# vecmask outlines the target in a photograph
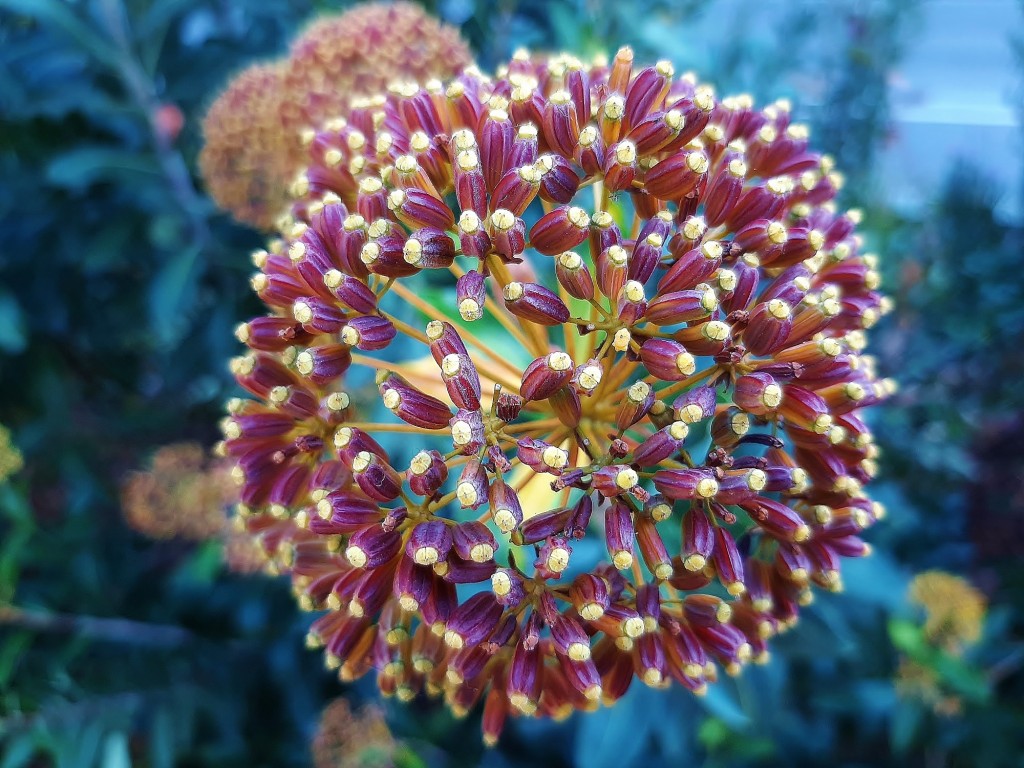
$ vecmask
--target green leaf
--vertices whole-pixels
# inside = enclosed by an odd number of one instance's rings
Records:
[[[46,170],[46,180],[56,186],[77,190],[81,190],[93,184],[103,181],[114,181],[126,185],[138,184],[140,176],[146,177],[157,175],[159,171],[153,159],[145,155],[125,150],[105,147],[86,147],[73,150],[59,155],[50,162]]]
[[[161,344],[172,345],[187,329],[186,315],[195,299],[195,283],[198,277],[196,263],[200,250],[199,246],[192,246],[167,261],[155,276],[150,288],[150,314],[151,328]]]

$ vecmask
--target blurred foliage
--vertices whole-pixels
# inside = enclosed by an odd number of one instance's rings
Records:
[[[298,615],[283,583],[228,574],[217,542],[151,541],[126,527],[119,505],[120,484],[163,446],[185,440],[212,443],[223,400],[234,391],[224,363],[236,350],[231,328],[258,308],[249,294],[247,253],[260,239],[217,213],[195,178],[200,116],[227,78],[254,60],[278,54],[313,13],[332,4],[300,0],[0,0],[0,415],[25,466],[0,485],[0,766],[309,766],[309,746],[322,707],[342,692],[357,703],[371,697],[369,686],[340,686],[301,645],[308,617]],[[768,3],[716,0],[432,0],[424,5],[461,29],[487,67],[522,45],[593,53],[632,43],[640,59],[670,58],[728,92],[747,88],[761,101],[787,96],[849,178],[845,202],[865,208],[865,232],[899,308],[872,337],[882,369],[901,380],[902,392],[874,425],[885,453],[881,489],[891,514],[873,535],[874,557],[848,565],[845,597],[821,597],[798,629],[776,642],[773,663],[713,689],[706,699],[636,688],[615,708],[557,723],[518,723],[490,753],[480,747],[478,713],[458,722],[429,702],[385,706],[390,727],[402,744],[400,765],[656,765],[698,761],[708,766],[789,765],[1021,765],[1024,758],[1024,417],[1024,283],[1021,228],[992,214],[999,191],[967,164],[953,166],[930,208],[907,212],[889,206],[873,160],[888,130],[887,79],[918,19],[919,3],[900,0]],[[990,602],[981,638],[960,656],[931,645],[921,615],[904,599],[910,575],[930,567],[968,574]],[[897,693],[895,678],[902,657],[960,703],[954,713]]]

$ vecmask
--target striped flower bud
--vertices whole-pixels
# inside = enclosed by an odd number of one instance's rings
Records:
[[[458,310],[463,320],[469,321],[480,320],[483,316],[485,303],[487,297],[484,277],[478,272],[471,270],[458,278],[456,286],[456,294]]]
[[[697,505],[693,505],[685,514],[682,521],[682,540],[681,555],[684,568],[691,572],[698,572],[704,569],[705,565],[709,562],[715,547],[715,527],[704,510]]]
[[[650,410],[655,400],[655,393],[652,387],[645,382],[639,381],[630,386],[626,391],[622,401],[616,413],[615,423],[621,433],[642,419]]]
[[[734,401],[740,408],[756,416],[764,416],[778,408],[782,401],[783,391],[771,375],[763,373],[752,373],[740,377],[736,380],[734,388]]]
[[[566,322],[569,318],[570,314],[568,309],[556,293],[536,283],[526,283],[514,281],[505,285],[503,292],[506,307],[514,314],[527,320],[544,325],[556,325]]]
[[[687,424],[695,424],[712,417],[715,413],[717,389],[708,385],[702,385],[687,391],[673,402],[673,412],[677,420]]]
[[[373,315],[365,315],[351,318],[341,330],[339,336],[342,342],[351,347],[356,347],[367,352],[386,348],[398,333],[392,323],[386,318]]]
[[[552,352],[533,361],[524,372],[520,389],[521,396],[527,401],[545,400],[571,381],[574,370],[571,357],[563,352]]]
[[[641,360],[650,372],[660,379],[668,381],[679,381],[696,372],[696,361],[694,357],[682,344],[668,339],[650,338],[645,341],[640,351]]]
[[[654,466],[671,457],[682,450],[689,431],[687,424],[682,421],[677,421],[659,430],[649,437],[633,451],[633,462],[642,467]]]
[[[536,165],[540,173],[540,196],[545,201],[562,205],[570,203],[573,199],[580,185],[581,180],[572,165],[564,156],[547,154],[538,158]]]
[[[712,239],[682,253],[674,262],[658,284],[659,291],[667,292],[691,289],[712,276],[720,267],[725,249],[721,243]]]
[[[649,302],[644,318],[655,325],[665,326],[685,322],[693,322],[709,316],[718,306],[718,300],[713,290],[704,283],[694,289],[660,294]]]
[[[455,245],[452,238],[439,229],[422,228],[415,231],[405,243],[403,249],[403,257],[406,262],[418,268],[425,269],[445,269],[453,264],[455,256]]]
[[[671,499],[680,500],[696,500],[713,498],[718,490],[718,483],[708,471],[700,469],[684,469],[682,470],[661,470],[655,474],[654,483],[659,492]]]
[[[429,429],[444,429],[448,424],[451,417],[451,409],[442,401],[418,390],[396,374],[386,371],[379,371],[377,378],[378,388],[385,406],[397,416],[407,423]]]
[[[479,459],[474,456],[466,464],[461,473],[455,490],[457,499],[463,508],[476,509],[488,500],[489,486],[486,473]]]
[[[526,236],[525,225],[522,219],[506,209],[498,208],[487,218],[487,232],[493,245],[494,251],[505,260],[513,260],[526,249]]]
[[[501,532],[506,534],[510,533],[523,522],[523,513],[518,496],[514,490],[502,481],[496,481],[490,484],[489,499],[492,518]]]
[[[401,546],[401,536],[396,532],[386,532],[378,525],[372,525],[355,532],[349,540],[345,553],[346,560],[355,568],[375,569],[381,566],[397,555]]]
[[[352,459],[352,468],[353,476],[363,493],[369,497],[378,501],[385,502],[395,500],[400,494],[402,482],[401,477],[387,462],[377,455],[366,451],[361,451]]]
[[[625,570],[631,568],[633,563],[634,527],[631,512],[627,506],[619,502],[615,502],[605,511],[605,527],[607,548],[613,565],[620,570]]]
[[[456,525],[453,529],[453,546],[458,555],[466,560],[481,563],[493,560],[494,555],[499,547],[493,535],[486,525],[477,521],[467,521]]]
[[[594,298],[595,294],[594,282],[589,270],[581,257],[573,251],[567,251],[555,257],[556,276],[561,286],[572,296],[579,299],[589,300]]]
[[[426,227],[442,231],[455,229],[455,216],[446,204],[432,193],[415,187],[408,187],[403,189],[396,189],[390,192],[387,199],[388,207],[404,225],[413,230]]]
[[[540,218],[530,231],[530,246],[540,253],[551,256],[574,248],[584,242],[589,234],[590,218],[582,208],[576,207],[560,206]]]
[[[485,431],[482,417],[479,411],[460,408],[448,422],[451,430],[453,444],[455,448],[465,455],[471,456],[478,453],[485,443]]]
[[[481,385],[479,375],[469,355],[464,353],[451,353],[446,355],[441,359],[440,364],[442,379],[453,403],[459,408],[475,410],[480,408]]]
[[[444,483],[448,474],[448,468],[443,456],[436,450],[418,452],[410,461],[410,466],[406,474],[411,488],[415,494],[426,497],[432,497]]]

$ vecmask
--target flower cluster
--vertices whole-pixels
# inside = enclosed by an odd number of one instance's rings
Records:
[[[6,482],[8,478],[20,471],[24,465],[24,461],[21,452],[13,442],[11,438],[11,432],[5,427],[0,424],[0,483]]]
[[[212,197],[219,207],[230,212],[240,222],[263,228],[271,226],[274,219],[288,204],[287,192],[282,187],[282,178],[288,178],[282,166],[280,146],[285,142],[276,114],[283,82],[283,65],[275,63],[253,65],[241,72],[211,106],[203,121],[204,146],[199,158],[200,170]]]
[[[910,601],[922,607],[925,614],[923,633],[927,655],[943,652],[956,659],[962,658],[968,650],[980,640],[987,611],[987,601],[979,590],[963,578],[941,570],[931,570],[917,575],[911,583],[908,594]],[[940,674],[938,665],[930,665],[919,658],[901,657],[895,678],[895,689],[902,698],[920,702],[929,706],[935,714],[945,717],[954,717],[961,713],[963,706],[961,696],[951,689],[946,679]]]
[[[230,466],[220,461],[210,461],[203,447],[194,443],[177,443],[160,448],[153,456],[148,470],[132,472],[126,477],[121,490],[122,509],[126,520],[132,528],[152,538],[179,538],[201,541],[222,535],[227,519],[226,512],[238,498],[237,489],[231,481]]]
[[[312,744],[313,765],[317,768],[388,768],[394,765],[398,746],[380,711],[367,706],[354,713],[346,699],[338,698],[329,704],[321,714],[317,731]]]
[[[203,123],[205,145],[200,157],[200,168],[215,202],[242,222],[267,230],[288,207],[288,183],[307,164],[299,138],[300,133],[347,113],[351,99],[376,93],[396,78],[421,79],[452,76],[473,61],[468,48],[455,29],[440,23],[411,2],[363,4],[342,14],[319,18],[293,43],[289,56],[281,61],[253,65],[236,77],[211,107]]]
[[[862,253],[855,211],[841,211],[833,202],[842,180],[782,102],[758,110],[747,95],[722,99],[666,62],[640,69],[625,48],[610,63],[587,66],[567,55],[541,59],[519,54],[492,79],[471,66],[450,82],[397,83],[306,138],[309,168],[291,188],[297,202],[280,238],[254,255],[253,288],[270,310],[236,331],[249,351],[231,364],[238,381],[254,398],[230,401],[222,450],[237,461],[241,519],[292,583],[302,606],[321,612],[308,636],[346,680],[374,670],[381,690],[407,700],[423,689],[462,713],[481,700],[485,741],[494,743],[508,715],[559,717],[620,698],[634,679],[658,688],[675,682],[700,695],[718,675],[767,658],[767,640],[794,623],[813,586],[839,591],[841,559],[870,552],[860,533],[883,514],[865,492],[878,453],[861,412],[891,394],[893,383],[876,378],[863,333],[886,310],[873,255]],[[426,284],[447,286],[440,302],[423,298]],[[375,374],[372,397],[359,390],[368,370]],[[396,349],[422,348],[423,358]]]
[[[987,610],[987,602],[984,595],[975,587],[963,578],[941,570],[930,570],[917,575],[913,580],[908,593],[911,601],[922,607],[925,613],[925,635],[930,642],[952,651],[978,642]]]

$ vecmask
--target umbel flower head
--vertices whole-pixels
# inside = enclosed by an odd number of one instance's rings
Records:
[[[472,54],[455,29],[437,21],[411,2],[363,4],[342,14],[317,18],[293,44],[288,57],[280,61],[252,66],[237,76],[210,108],[203,125],[206,142],[200,158],[200,167],[214,201],[242,222],[267,230],[288,207],[288,184],[307,163],[298,135],[346,114],[352,99],[378,93],[391,81],[402,78],[424,81],[431,77],[451,77],[472,62]]]
[[[917,575],[911,583],[909,591],[910,600],[923,608],[925,615],[924,633],[929,641],[952,652],[961,652],[964,646],[976,644],[980,638],[987,609],[987,602],[984,595],[968,581],[954,574],[939,570],[930,570]]]
[[[493,744],[509,714],[559,717],[616,701],[634,681],[656,687],[677,683],[700,695],[718,675],[767,658],[767,639],[794,623],[813,586],[839,591],[841,559],[869,553],[860,533],[883,513],[865,492],[878,454],[861,413],[893,391],[864,353],[865,331],[885,309],[873,256],[861,253],[856,211],[840,211],[833,202],[841,180],[782,102],[757,110],[748,96],[722,98],[665,62],[641,69],[624,48],[610,65],[587,67],[568,55],[538,60],[521,54],[491,78],[470,67],[450,82],[398,83],[308,137],[309,168],[294,185],[294,218],[267,250],[255,253],[252,285],[269,310],[237,329],[249,351],[231,364],[238,381],[255,399],[233,399],[222,428],[243,494],[239,514],[280,570],[290,573],[300,604],[321,613],[308,636],[346,680],[374,671],[381,690],[407,700],[421,691],[443,696],[457,714],[484,700],[483,736]],[[372,398],[359,391],[368,370],[375,374]]]

